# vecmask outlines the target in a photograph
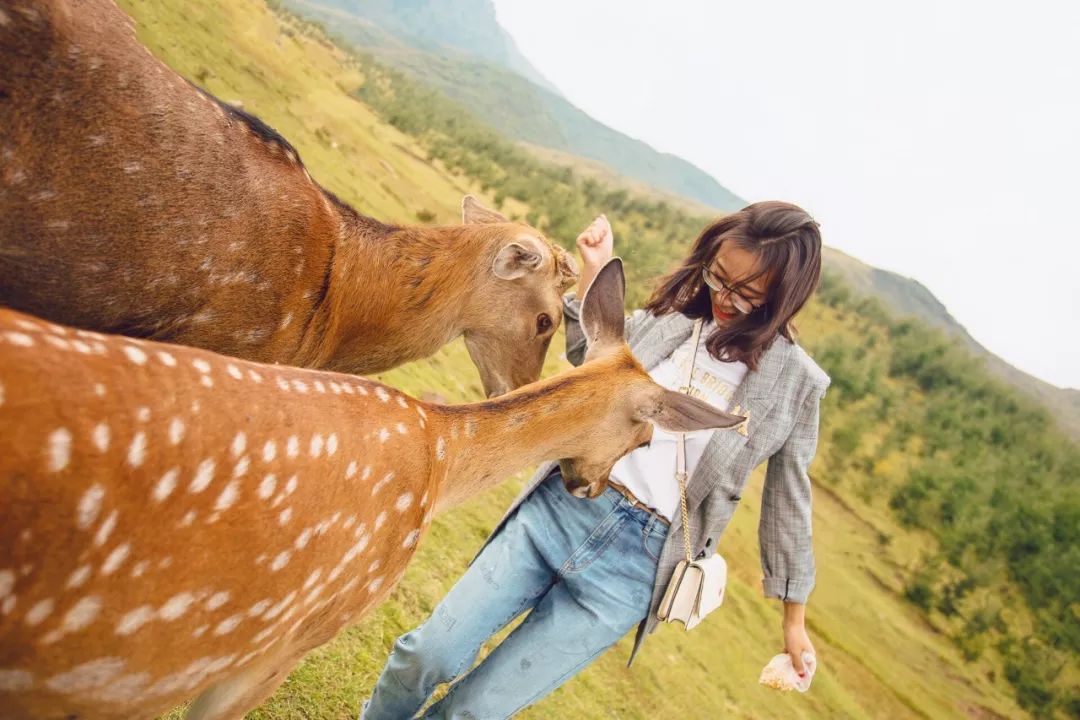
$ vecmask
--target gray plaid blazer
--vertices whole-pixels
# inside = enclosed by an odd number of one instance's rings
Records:
[[[691,529],[691,546],[699,558],[714,551],[737,506],[751,470],[768,460],[759,525],[759,538],[764,596],[805,604],[815,582],[815,565],[811,540],[811,483],[807,470],[815,453],[818,435],[819,404],[831,380],[799,346],[779,336],[762,358],[756,371],[749,372],[734,394],[730,411],[748,416],[744,434],[736,430],[715,430],[688,483],[687,497]],[[626,322],[626,339],[634,355],[649,371],[690,337],[694,321],[679,313],[657,317],[638,309]],[[649,614],[640,624],[630,659],[631,664],[645,637],[657,627],[656,610],[678,561],[684,557],[681,517],[676,517],[671,524],[659,563]],[[579,303],[568,295],[565,304],[567,358],[576,366],[584,360],[585,339],[579,323]],[[495,528],[493,537],[522,501],[559,465],[550,461],[541,466]]]

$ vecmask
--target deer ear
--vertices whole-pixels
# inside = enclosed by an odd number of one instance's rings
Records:
[[[507,218],[495,211],[485,207],[472,195],[465,195],[462,201],[462,222],[466,224],[497,223],[506,223],[510,221]]]
[[[516,279],[536,270],[542,265],[544,257],[542,248],[539,243],[528,238],[523,238],[517,241],[507,244],[500,249],[493,262],[493,273],[501,279],[508,280]]]
[[[747,418],[722,411],[706,402],[685,394],[665,389],[649,403],[639,410],[638,420],[651,420],[655,425],[668,432],[690,432],[706,429],[730,428],[738,425]]]
[[[624,336],[624,313],[625,281],[621,258],[612,258],[600,270],[589,286],[582,301],[580,318],[589,349],[598,344],[622,343]]]

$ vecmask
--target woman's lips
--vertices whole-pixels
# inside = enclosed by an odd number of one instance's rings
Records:
[[[714,317],[717,321],[726,322],[733,320],[735,317],[735,313],[728,313],[721,310],[714,304],[712,307]]]

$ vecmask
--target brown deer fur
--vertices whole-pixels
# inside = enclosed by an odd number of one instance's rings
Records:
[[[0,6],[0,304],[75,327],[201,347],[246,359],[369,374],[429,355],[463,333],[489,395],[538,379],[547,344],[561,318],[560,295],[576,275],[571,259],[532,227],[509,221],[467,197],[463,204],[464,225],[432,228],[391,226],[358,213],[314,182],[289,143],[258,119],[199,90],[152,56],[137,40],[130,19],[109,0],[16,0]],[[523,272],[497,274],[498,258],[518,258]]]
[[[434,513],[489,487],[524,465],[564,456],[592,474],[580,480],[603,483],[616,459],[651,437],[651,422],[678,429],[730,426],[741,419],[654,384],[618,337],[592,349],[585,365],[494,400],[454,408],[424,403],[378,383],[335,373],[257,364],[194,349],[64,328],[9,310],[0,310],[0,702],[5,717],[21,720],[151,718],[195,695],[192,718],[238,718],[267,697],[305,652],[324,642],[385,598],[402,574]],[[592,285],[621,283],[621,268],[615,261]],[[604,323],[622,328],[621,305]]]

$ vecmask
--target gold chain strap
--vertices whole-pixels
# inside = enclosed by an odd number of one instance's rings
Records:
[[[677,442],[676,475],[679,484],[683,533],[684,548],[687,562],[693,562],[690,540],[690,529],[686,491],[688,476],[685,465],[685,433],[679,433]],[[694,323],[692,342],[693,348],[687,378],[685,385],[681,390],[687,394],[690,394],[703,321],[699,319]]]

